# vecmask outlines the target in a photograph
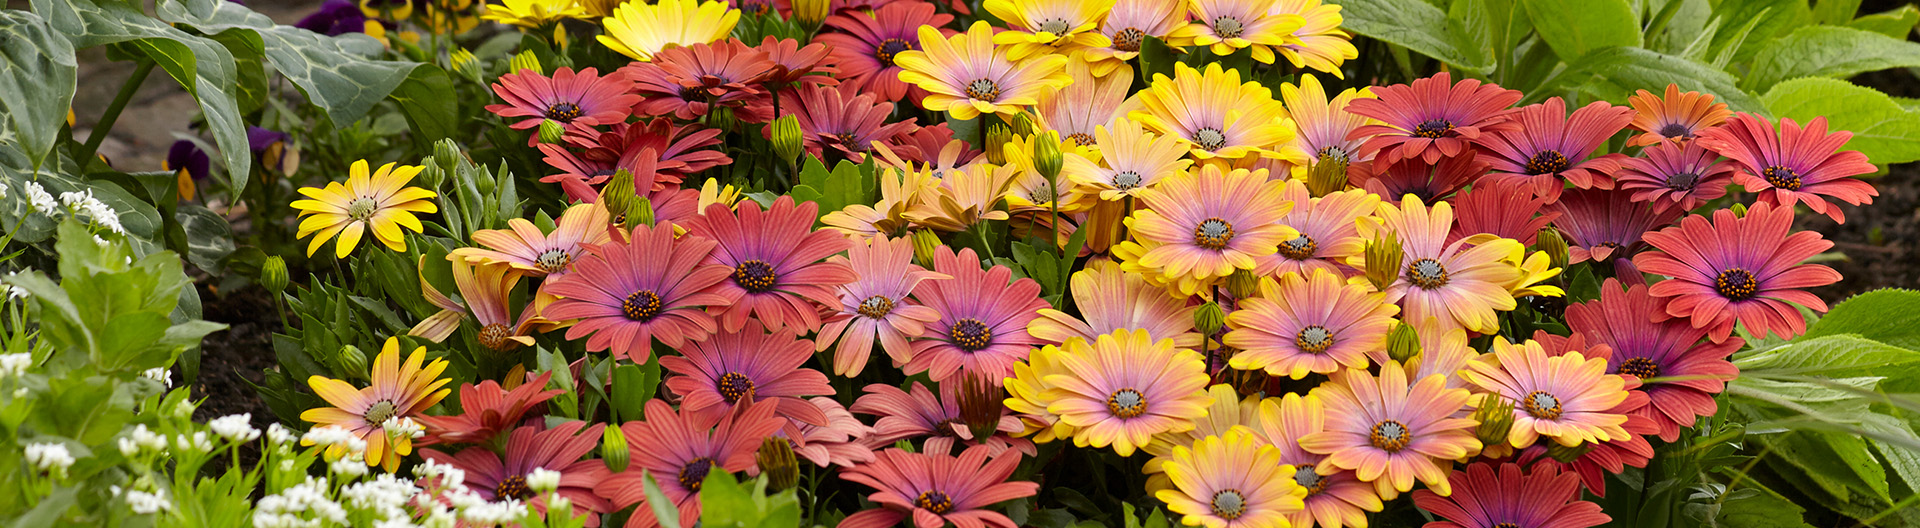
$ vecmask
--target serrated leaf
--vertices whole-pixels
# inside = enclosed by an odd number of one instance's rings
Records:
[[[1449,23],[1447,13],[1434,5],[1421,0],[1329,0],[1328,3],[1342,6],[1342,29],[1401,46],[1465,70],[1480,72],[1491,72],[1495,66],[1493,58],[1471,43],[1471,39],[1453,32]]]
[[[1913,33],[1916,24],[1920,24],[1920,9],[1912,4],[1908,4],[1887,12],[1859,17],[1847,23],[1848,27],[1869,31],[1897,39],[1904,39]]]
[[[1892,346],[1876,341],[1849,334],[1797,339],[1787,345],[1767,350],[1744,352],[1735,356],[1734,362],[1740,369],[1743,377],[1765,375],[1798,375],[1847,376],[1873,374],[1872,370],[1909,363],[1920,362],[1920,352]]]
[[[1684,91],[1698,91],[1715,95],[1718,101],[1724,102],[1737,111],[1759,111],[1764,108],[1753,95],[1740,89],[1732,75],[1703,63],[1635,47],[1610,47],[1596,50],[1576,61],[1576,65],[1560,76],[1568,82],[1576,83],[1590,75],[1606,81],[1610,86],[1605,93],[1595,94],[1621,105],[1633,89],[1656,90],[1675,83]],[[1535,90],[1528,99],[1541,99],[1552,94],[1550,90]]]
[[[1816,117],[1826,117],[1830,130],[1853,132],[1853,138],[1842,148],[1861,151],[1875,164],[1895,164],[1920,160],[1920,113],[1908,111],[1886,95],[1874,89],[1856,86],[1844,80],[1822,78],[1801,78],[1775,84],[1761,99],[1773,116],[1792,118],[1804,124]]]
[[[1539,35],[1563,60],[1571,63],[1594,50],[1607,47],[1637,47],[1641,45],[1641,35],[1637,17],[1626,0],[1522,0],[1521,4]]]
[[[6,126],[31,162],[30,167],[40,167],[56,142],[76,87],[77,64],[71,42],[53,30],[46,20],[33,13],[15,10],[0,11],[0,58],[0,102],[0,110],[4,110]]]
[[[1755,57],[1749,72],[1743,80],[1743,87],[1754,90],[1764,90],[1783,80],[1810,76],[1846,78],[1860,73],[1894,68],[1920,66],[1920,44],[1860,29],[1832,26],[1810,26],[1801,28],[1762,47]]]

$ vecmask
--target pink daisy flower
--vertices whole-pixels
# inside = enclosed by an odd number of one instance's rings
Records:
[[[1472,189],[1456,195],[1452,202],[1458,214],[1447,239],[1449,243],[1478,234],[1489,234],[1518,241],[1522,244],[1530,246],[1535,243],[1540,229],[1559,218],[1562,214],[1547,207],[1555,199],[1551,196],[1540,196],[1533,193],[1528,183],[1522,180],[1510,178],[1490,178],[1479,181]]]
[[[1814,231],[1790,232],[1794,214],[1791,206],[1776,206],[1760,201],[1743,218],[1726,209],[1715,211],[1710,222],[1705,216],[1688,216],[1677,226],[1644,235],[1647,242],[1657,250],[1638,254],[1633,262],[1641,271],[1673,277],[1650,286],[1649,293],[1667,300],[1666,314],[1690,318],[1694,328],[1706,328],[1713,342],[1726,342],[1736,323],[1744,324],[1752,335],[1763,338],[1775,334],[1786,340],[1805,332],[1806,322],[1790,302],[1822,313],[1828,309],[1824,301],[1804,289],[1835,283],[1842,277],[1828,266],[1801,262],[1834,246]]]
[[[1629,127],[1642,132],[1628,139],[1627,146],[1644,146],[1664,142],[1688,142],[1704,131],[1724,123],[1731,114],[1726,103],[1716,103],[1714,95],[1691,91],[1682,93],[1677,85],[1669,83],[1662,97],[1643,89],[1627,99],[1636,114]]]
[[[816,370],[801,367],[811,358],[811,342],[797,338],[794,328],[768,332],[757,321],[750,321],[738,331],[717,333],[708,339],[680,348],[684,356],[662,356],[659,364],[673,374],[664,384],[681,398],[681,412],[691,414],[723,414],[744,400],[777,407],[777,414],[804,423],[819,426],[827,425],[827,417],[816,407],[801,398],[808,396],[828,395],[834,392],[825,375]]]
[[[648,116],[672,116],[682,120],[694,120],[709,114],[713,105],[734,108],[738,119],[744,122],[764,122],[771,119],[772,111],[758,85],[775,67],[766,54],[735,39],[668,49],[656,54],[651,62],[635,62],[621,69],[636,82],[635,91],[644,99],[632,107],[633,114]]]
[[[620,510],[637,504],[627,524],[628,528],[652,528],[659,524],[646,500],[644,479],[652,477],[665,498],[673,503],[684,526],[694,525],[702,512],[698,494],[705,479],[711,471],[740,472],[755,467],[755,453],[762,440],[779,429],[785,421],[775,416],[773,405],[741,405],[729,413],[706,416],[677,412],[663,400],[653,399],[645,405],[645,421],[628,421],[620,426],[628,442],[630,465],[627,470],[608,477],[595,491]]]
[[[1326,429],[1298,437],[1301,448],[1308,452],[1327,456],[1318,466],[1319,473],[1330,475],[1339,470],[1353,470],[1361,481],[1371,482],[1382,500],[1390,500],[1411,489],[1416,478],[1441,495],[1451,493],[1445,469],[1454,461],[1481,448],[1472,431],[1477,424],[1472,419],[1453,416],[1468,403],[1470,395],[1466,389],[1446,388],[1447,376],[1429,375],[1410,384],[1404,367],[1392,361],[1383,364],[1378,377],[1362,369],[1349,369],[1333,374],[1331,380],[1313,389],[1310,395],[1325,404]]]
[[[1090,260],[1083,270],[1074,273],[1070,280],[1074,304],[1080,311],[1081,319],[1052,308],[1041,309],[1037,318],[1028,323],[1027,332],[1049,344],[1060,344],[1077,337],[1092,342],[1099,336],[1121,330],[1144,330],[1156,338],[1172,339],[1179,348],[1198,348],[1202,342],[1200,334],[1193,330],[1193,314],[1199,306],[1189,306],[1185,300],[1168,295],[1166,289],[1153,284],[1140,274],[1123,271],[1119,265],[1109,260]]]
[[[1592,188],[1610,189],[1613,185],[1609,175],[1617,169],[1619,156],[1588,157],[1634,118],[1632,109],[1598,101],[1576,110],[1568,117],[1563,99],[1554,96],[1543,103],[1522,108],[1513,118],[1518,128],[1496,131],[1475,141],[1491,154],[1488,160],[1495,172],[1517,176],[1531,182],[1535,195],[1555,196],[1568,182],[1581,189]]]
[[[1004,515],[984,508],[1004,501],[1036,495],[1038,488],[1036,482],[1008,481],[1022,456],[1017,452],[1003,451],[994,456],[986,446],[973,446],[957,457],[939,453],[909,453],[895,448],[879,453],[875,461],[848,470],[842,474],[844,479],[871,487],[877,491],[867,497],[880,507],[855,513],[840,521],[838,528],[890,528],[911,518],[914,528],[939,528],[949,523],[964,528],[1017,528],[1016,524]]]
[[[926,372],[935,381],[945,381],[964,371],[997,379],[1012,375],[1012,365],[1028,356],[1029,349],[1044,342],[1026,332],[1028,326],[1048,304],[1038,297],[1040,286],[1033,279],[1024,278],[1010,282],[1012,270],[1002,265],[983,271],[979,259],[970,247],[956,253],[943,245],[934,256],[935,272],[947,275],[953,279],[921,283],[913,297],[941,315],[931,326],[929,335],[913,342],[914,355],[903,368],[907,374]]]
[[[483,446],[470,447],[453,456],[433,449],[422,449],[425,459],[463,469],[465,476],[464,486],[488,501],[522,500],[543,513],[547,511],[551,494],[536,493],[527,482],[528,475],[538,468],[557,472],[561,475],[559,487],[553,492],[571,501],[574,515],[586,516],[588,526],[599,526],[599,514],[611,511],[611,504],[593,491],[611,474],[600,459],[581,460],[584,456],[597,448],[604,425],[575,421],[544,429],[539,426],[524,426],[513,430],[504,446],[504,457]]]
[[[708,258],[708,263],[720,265],[732,271],[730,278],[709,290],[727,301],[711,311],[729,332],[738,331],[751,317],[762,322],[770,332],[793,326],[798,331],[818,330],[822,323],[815,304],[829,306],[841,304],[834,288],[857,279],[851,267],[844,263],[821,261],[828,256],[848,249],[852,243],[835,230],[812,230],[819,206],[813,201],[797,205],[791,196],[781,196],[768,210],[751,200],[742,201],[734,208],[718,203],[707,206],[704,213],[686,224],[688,233],[716,240],[718,247]]]
[[[1530,473],[1515,464],[1502,464],[1497,471],[1489,463],[1475,463],[1460,471],[1453,472],[1450,480],[1458,484],[1451,497],[1425,489],[1414,493],[1415,506],[1448,520],[1427,523],[1424,528],[1503,528],[1511,526],[1534,528],[1587,528],[1609,523],[1612,519],[1595,503],[1577,500],[1580,486],[1577,476],[1571,473],[1560,473],[1549,467],[1535,465]]]
[[[892,61],[902,52],[921,49],[917,29],[923,26],[942,28],[942,34],[950,35],[954,33],[951,29],[944,29],[953,19],[952,15],[937,12],[933,4],[916,1],[900,1],[880,6],[869,13],[849,12],[828,17],[825,27],[841,30],[845,33],[823,33],[814,38],[830,47],[830,58],[838,64],[844,84],[874,95],[881,101],[897,102],[908,96],[916,106],[928,94],[924,89],[900,80],[897,75],[903,70]]]
[[[576,73],[573,69],[562,67],[549,78],[531,70],[502,75],[492,88],[507,104],[486,106],[486,110],[507,118],[524,118],[509,125],[514,129],[536,128],[544,120],[588,126],[623,122],[628,116],[630,108],[641,100],[639,96],[629,93],[633,82],[621,71],[602,77],[595,68],[586,68]]]
[[[866,445],[867,438],[874,433],[874,429],[860,421],[831,397],[823,396],[806,399],[828,418],[826,425],[812,425],[791,420],[776,434],[786,438],[794,444],[793,448],[797,456],[823,468],[832,466],[851,467],[855,465],[870,462],[874,459],[874,450]]]
[[[636,176],[636,187],[645,194],[678,187],[685,176],[732,161],[723,151],[706,148],[719,144],[721,130],[702,128],[696,125],[675,126],[672,119],[657,118],[639,123],[617,123],[604,132],[582,127],[571,128],[563,144],[543,144],[538,147],[545,156],[543,161],[563,172],[541,178],[541,182],[553,183],[576,179],[593,186],[599,186],[622,168]],[[642,169],[642,161],[652,161],[651,170]]]
[[[807,152],[822,159],[830,166],[841,158],[857,163],[864,161],[874,142],[889,143],[914,127],[913,121],[887,122],[895,106],[890,102],[877,102],[872,94],[863,94],[851,87],[809,86],[799,90],[796,103],[790,107],[799,122]],[[832,156],[825,155],[830,148]]]
[[[1857,151],[1838,151],[1854,134],[1844,131],[1829,133],[1825,117],[1815,117],[1804,127],[1789,118],[1781,118],[1778,132],[1767,118],[1739,112],[1726,125],[1702,132],[1699,142],[1705,147],[1733,160],[1739,166],[1733,180],[1746,189],[1759,195],[1759,200],[1790,209],[1795,203],[1804,204],[1815,213],[1828,215],[1838,223],[1844,223],[1844,213],[1830,198],[1853,205],[1869,204],[1879,193],[1872,185],[1852,177],[1877,171],[1865,155]]]
[[[1299,438],[1325,430],[1324,406],[1316,396],[1288,393],[1281,397],[1262,400],[1258,408],[1259,417],[1254,430],[1263,440],[1277,448],[1280,454],[1278,463],[1295,467],[1291,477],[1295,484],[1305,489],[1304,510],[1287,515],[1293,527],[1317,527],[1366,526],[1366,512],[1379,512],[1384,505],[1371,486],[1357,478],[1352,470],[1339,470],[1322,475],[1317,468],[1326,457],[1306,451],[1300,445]]]
[[[1725,196],[1736,167],[1733,162],[1721,159],[1718,154],[1705,148],[1700,142],[1673,143],[1665,142],[1641,151],[1642,156],[1624,160],[1620,169],[1614,176],[1617,188],[1632,192],[1634,201],[1659,203],[1678,206],[1683,210],[1691,210],[1708,201]]]
[[[1564,192],[1558,200],[1545,209],[1558,215],[1555,224],[1567,237],[1570,264],[1587,261],[1608,262],[1616,258],[1630,258],[1642,249],[1642,235],[1670,225],[1687,212],[1664,202],[1641,202],[1634,199],[1632,194],[1623,190],[1574,189]]]
[[[546,291],[561,298],[544,310],[547,317],[556,320],[579,320],[567,331],[567,340],[590,336],[585,346],[592,351],[609,350],[616,358],[644,359],[651,356],[651,342],[656,338],[671,347],[681,347],[685,342],[702,340],[715,331],[714,319],[703,310],[709,306],[725,304],[728,299],[705,291],[726,278],[727,268],[705,263],[716,246],[711,240],[695,237],[675,238],[673,225],[662,223],[655,227],[635,226],[629,240],[589,246],[575,264],[575,271],[545,286]]]
[[[1550,356],[1539,343],[1531,340],[1518,344],[1510,344],[1503,338],[1496,338],[1493,352],[1470,363],[1459,375],[1482,389],[1515,402],[1512,412],[1513,422],[1507,439],[1512,448],[1530,447],[1543,435],[1567,447],[1626,438],[1629,434],[1621,427],[1627,417],[1612,410],[1627,399],[1626,380],[1620,376],[1607,374],[1607,360],[1576,354]]]
[[[420,446],[459,443],[484,443],[490,441],[499,433],[517,425],[530,410],[563,392],[559,389],[545,390],[551,376],[550,371],[529,377],[512,390],[505,390],[495,380],[485,380],[478,385],[463,383],[459,390],[459,400],[463,414],[450,416],[420,416],[415,418],[424,426],[426,435],[416,442]]]
[[[1627,375],[1647,382],[1639,388],[1652,399],[1649,405],[1632,413],[1653,420],[1660,437],[1669,442],[1677,440],[1681,428],[1693,426],[1698,416],[1713,416],[1718,412],[1714,396],[1722,391],[1726,383],[1738,376],[1739,370],[1727,358],[1744,345],[1744,340],[1733,336],[1720,343],[1703,341],[1707,330],[1691,326],[1687,320],[1667,317],[1663,309],[1666,300],[1649,295],[1647,286],[1637,284],[1623,291],[1617,279],[1608,279],[1601,289],[1600,299],[1567,307],[1566,318],[1570,330],[1610,348],[1608,373]]]
[[[1645,436],[1657,433],[1658,428],[1653,421],[1642,416],[1628,414],[1628,420],[1622,427],[1630,433],[1628,438],[1609,441],[1593,445],[1591,450],[1570,462],[1561,462],[1549,456],[1549,446],[1536,445],[1521,451],[1516,458],[1522,465],[1537,466],[1548,466],[1563,471],[1571,471],[1577,474],[1586,490],[1601,498],[1606,496],[1606,476],[1619,474],[1627,467],[1645,468],[1655,454],[1654,448]]]
[[[1472,79],[1465,79],[1456,84],[1449,73],[1441,72],[1431,77],[1415,80],[1409,85],[1395,85],[1370,89],[1376,98],[1359,98],[1348,102],[1347,109],[1351,113],[1381,121],[1354,129],[1348,139],[1368,138],[1359,150],[1375,154],[1376,167],[1384,167],[1400,161],[1418,157],[1428,165],[1437,164],[1442,157],[1456,156],[1470,149],[1470,142],[1481,138],[1483,134],[1515,126],[1506,120],[1515,110],[1508,108],[1522,98],[1522,93]]]
[[[1416,197],[1409,197],[1397,207],[1382,204],[1377,211],[1383,228],[1397,234],[1404,250],[1400,276],[1386,291],[1389,299],[1397,299],[1403,308],[1403,320],[1420,321],[1433,318],[1444,328],[1460,328],[1487,334],[1496,333],[1499,328],[1497,311],[1513,310],[1517,303],[1506,286],[1522,276],[1520,270],[1502,259],[1521,250],[1519,243],[1510,239],[1497,239],[1477,244],[1464,240],[1445,243],[1452,224],[1452,205],[1441,201],[1429,209]]]
[[[846,264],[858,279],[838,287],[840,301],[837,312],[827,318],[816,340],[816,351],[823,351],[838,342],[834,357],[834,374],[854,378],[863,371],[876,339],[898,367],[911,359],[913,350],[908,340],[922,336],[925,325],[939,320],[940,314],[933,309],[915,303],[909,296],[923,281],[949,279],[946,275],[929,271],[913,263],[914,252],[912,239],[876,237],[853,245],[846,255],[829,257],[829,261]]]
[[[1385,336],[1393,326],[1399,309],[1365,284],[1349,284],[1344,277],[1322,270],[1314,270],[1309,277],[1288,272],[1277,281],[1267,277],[1261,280],[1259,296],[1239,300],[1238,308],[1226,317],[1231,331],[1221,340],[1226,346],[1241,350],[1228,361],[1233,368],[1245,370],[1264,369],[1269,375],[1303,379],[1310,373],[1327,374],[1346,368],[1367,368],[1370,364],[1367,351],[1385,347]]]
[[[1470,150],[1459,155],[1442,158],[1436,163],[1430,163],[1420,160],[1409,160],[1385,165],[1383,169],[1369,171],[1366,177],[1354,180],[1353,185],[1380,197],[1384,201],[1397,205],[1410,193],[1424,202],[1435,202],[1451,199],[1458,191],[1481,180],[1488,173],[1490,163],[1478,155],[1476,151]]]
[[[864,389],[867,394],[860,397],[851,408],[851,412],[879,417],[865,443],[869,446],[888,446],[900,440],[926,437],[921,450],[928,453],[949,454],[957,443],[966,446],[986,446],[994,456],[1011,447],[1031,455],[1036,452],[1031,440],[1011,436],[1023,432],[1024,426],[1018,417],[1003,409],[994,435],[985,439],[975,439],[964,418],[954,384],[942,384],[938,397],[919,382],[914,382],[908,391],[884,384],[871,384]]]
[[[1255,258],[1257,264],[1253,271],[1256,275],[1274,277],[1293,272],[1307,277],[1316,269],[1342,275],[1354,274],[1356,270],[1344,262],[1349,258],[1363,252],[1366,241],[1359,236],[1356,220],[1373,214],[1381,200],[1380,196],[1360,189],[1333,192],[1321,197],[1312,197],[1302,180],[1288,179],[1282,196],[1296,206],[1277,222],[1293,228],[1299,233],[1297,237],[1280,242],[1275,254]]]

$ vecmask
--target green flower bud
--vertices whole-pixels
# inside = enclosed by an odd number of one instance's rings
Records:
[[[348,377],[360,379],[369,379],[368,360],[365,353],[353,345],[345,345],[341,349],[336,359],[338,369]]]
[[[1199,307],[1194,316],[1194,326],[1205,336],[1211,336],[1217,334],[1224,324],[1225,316],[1223,309],[1215,302],[1210,301]]]
[[[1497,445],[1506,442],[1513,423],[1513,401],[1496,394],[1485,394],[1472,417],[1479,422],[1475,435],[1483,445]]]
[[[1028,137],[1034,135],[1036,131],[1035,125],[1030,115],[1024,112],[1017,115],[1010,124],[1010,131],[1013,136]]]
[[[1313,197],[1322,197],[1345,189],[1348,184],[1348,161],[1343,157],[1338,157],[1327,154],[1322,154],[1316,163],[1312,164],[1307,172],[1306,186]]]
[[[789,167],[795,166],[804,150],[804,135],[795,115],[790,114],[778,118],[770,124],[770,136],[777,156],[787,163]]]
[[[755,455],[756,461],[761,472],[768,477],[767,493],[774,493],[795,487],[798,480],[798,461],[788,439],[774,436],[765,437]]]
[[[1364,251],[1366,264],[1365,277],[1378,291],[1384,291],[1398,279],[1404,252],[1396,233],[1386,231],[1382,236],[1367,242]]]
[[[1416,357],[1422,352],[1422,348],[1417,331],[1412,326],[1402,322],[1395,325],[1388,335],[1387,350],[1389,357],[1404,364]]]
[[[602,186],[599,197],[599,203],[603,204],[617,223],[623,223],[623,219],[631,207],[631,202],[637,197],[637,188],[634,175],[626,169],[618,169],[612,177]]]
[[[464,157],[457,143],[451,139],[443,139],[435,143],[434,148],[433,160],[448,174],[454,173],[460,160]]]
[[[1568,244],[1556,229],[1546,226],[1539,231],[1535,245],[1541,251],[1546,252],[1550,259],[1552,268],[1564,269],[1569,265]]]
[[[655,226],[655,214],[649,198],[643,197],[637,197],[630,202],[628,211],[625,216],[626,221],[623,225],[630,229],[639,225],[646,225],[650,227]]]
[[[1260,277],[1248,269],[1236,269],[1234,273],[1227,277],[1226,282],[1227,291],[1237,300],[1250,298],[1259,294]]]
[[[510,71],[516,73],[531,70],[536,74],[545,75],[545,71],[542,67],[538,58],[532,50],[525,50],[513,57],[510,61]]]
[[[630,460],[628,443],[623,431],[617,426],[604,427],[602,444],[600,450],[600,456],[607,465],[609,469],[616,473],[624,470],[628,467]]]
[[[451,52],[450,59],[454,72],[474,82],[479,82],[481,72],[478,58],[470,51],[461,47],[457,47]]]
[[[566,132],[565,127],[562,123],[549,119],[542,121],[538,128],[538,133],[539,141],[544,144],[560,144],[563,140]]]
[[[1042,134],[1035,136],[1032,142],[1032,157],[1037,171],[1051,183],[1056,182],[1062,169],[1063,161],[1059,134],[1054,131],[1048,131]],[[1058,185],[1053,185],[1052,190],[1058,195]]]
[[[737,122],[733,109],[726,106],[717,106],[711,108],[707,117],[707,123],[708,127],[724,131],[728,131],[733,129]]]
[[[289,271],[283,258],[277,255],[268,257],[262,265],[260,283],[277,298],[283,293],[289,282]]]
[[[1735,203],[1729,209],[1738,217],[1744,217],[1748,209],[1745,204]]]
[[[1544,443],[1548,445],[1547,455],[1550,457],[1562,463],[1571,463],[1590,452],[1595,448],[1595,444],[1590,442],[1583,443],[1579,445],[1571,447],[1565,446],[1557,442],[1549,441]]]
[[[1010,129],[1004,125],[992,125],[986,132],[984,149],[989,163],[996,165],[1006,164],[1005,147],[1011,140],[1012,134]]]
[[[933,262],[937,249],[944,244],[936,233],[928,228],[913,232],[913,240],[916,263],[925,268],[930,269],[934,267]]]

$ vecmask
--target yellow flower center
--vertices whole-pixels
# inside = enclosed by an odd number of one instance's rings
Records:
[[[1553,395],[1542,391],[1534,391],[1523,398],[1523,407],[1525,411],[1535,418],[1552,420],[1559,418],[1563,412],[1560,399]]]
[[[987,102],[995,102],[1001,93],[1001,89],[996,81],[989,79],[982,78],[971,81],[966,85],[965,92],[970,98]]]
[[[1721,271],[1717,276],[1715,282],[1715,290],[1728,299],[1735,301],[1742,301],[1751,299],[1757,295],[1757,282],[1751,272],[1736,267]]]
[[[359,197],[350,202],[347,207],[347,214],[352,220],[361,221],[366,221],[378,211],[378,202],[371,198],[367,197]]]
[[[1282,242],[1277,249],[1282,256],[1292,260],[1305,260],[1313,258],[1317,250],[1317,245],[1314,239],[1302,233],[1301,236]]]
[[[954,509],[954,502],[950,496],[940,490],[927,490],[919,494],[915,501],[916,506],[938,515],[946,514]]]
[[[1203,248],[1217,251],[1225,249],[1235,234],[1233,225],[1224,220],[1216,217],[1207,219],[1196,226],[1194,232],[1194,243]]]
[[[1623,362],[1618,369],[1618,373],[1634,376],[1643,380],[1657,377],[1661,371],[1660,366],[1649,358],[1643,357],[1634,357]]]
[[[507,348],[508,338],[511,337],[511,331],[506,325],[498,323],[485,325],[480,331],[477,338],[482,345],[494,350],[504,350]]]
[[[1125,419],[1135,418],[1144,414],[1146,402],[1145,396],[1133,388],[1124,388],[1111,393],[1106,402],[1109,409],[1115,416]]]
[[[1449,120],[1443,119],[1432,119],[1418,124],[1413,132],[1414,136],[1430,139],[1435,139],[1443,137],[1448,133],[1454,131],[1454,126]]]
[[[894,307],[894,301],[886,296],[880,295],[874,295],[862,301],[858,306],[856,310],[860,315],[876,319],[882,318],[889,314]]]
[[[755,382],[745,375],[735,372],[728,372],[719,377],[716,383],[716,389],[728,404],[736,403],[744,398],[751,399],[755,389]]]
[[[1113,42],[1114,49],[1126,52],[1138,52],[1146,36],[1145,32],[1137,28],[1131,27],[1127,27],[1113,34],[1111,39]]]
[[[1767,182],[1775,187],[1792,191],[1799,191],[1802,186],[1801,176],[1792,168],[1777,165],[1768,167],[1762,171],[1762,176]]]
[[[1445,286],[1449,281],[1449,276],[1446,267],[1437,260],[1429,258],[1423,258],[1414,261],[1408,265],[1406,274],[1407,280],[1415,286],[1430,290]]]
[[[1375,424],[1371,429],[1369,439],[1372,446],[1390,453],[1395,453],[1407,447],[1411,440],[1411,434],[1405,425],[1395,420],[1385,420]]]
[[[1528,175],[1556,174],[1569,168],[1570,162],[1563,154],[1554,150],[1544,150],[1531,157],[1525,165]]]
[[[977,351],[986,348],[991,344],[992,330],[980,320],[972,318],[964,318],[953,324],[948,335],[958,347],[969,352]]]
[[[1296,346],[1306,352],[1316,354],[1324,353],[1335,343],[1333,332],[1319,325],[1311,325],[1300,330],[1296,337]]]
[[[496,487],[496,497],[502,499],[509,498],[523,500],[530,498],[534,495],[532,491],[528,486],[525,478],[520,475],[512,475],[501,480]]]
[[[647,321],[659,314],[662,308],[662,299],[654,292],[650,290],[640,290],[632,293],[623,300],[622,305],[623,314],[630,320],[639,321]]]
[[[765,262],[757,259],[740,262],[731,277],[741,287],[752,293],[764,293],[773,289],[777,281],[777,276],[772,266]]]
[[[1246,513],[1247,507],[1245,496],[1235,489],[1225,489],[1215,493],[1210,502],[1210,508],[1215,515],[1227,520],[1234,520]]]

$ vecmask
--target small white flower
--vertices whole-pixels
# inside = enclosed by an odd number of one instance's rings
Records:
[[[500,502],[484,502],[461,510],[461,517],[470,523],[482,526],[490,526],[505,525],[521,521],[527,514],[526,506],[519,499],[510,499]]]
[[[168,388],[172,388],[171,373],[166,367],[157,367],[143,371],[141,375],[144,377],[161,383]]]
[[[0,199],[4,199],[7,197],[7,193],[8,187],[5,182],[0,182]]]
[[[126,499],[130,508],[135,514],[151,514],[171,510],[171,504],[165,495],[164,491],[158,490],[151,493],[135,490],[127,492]]]
[[[105,248],[110,246],[110,242],[98,235],[93,235],[93,241],[96,245],[100,247]]]
[[[24,455],[26,460],[40,470],[52,472],[57,474],[62,473],[74,463],[75,459],[65,445],[48,443],[35,443],[24,446]]]
[[[396,416],[389,418],[382,423],[382,429],[388,434],[396,438],[421,438],[424,434],[424,427],[412,418]]]
[[[558,493],[552,493],[547,500],[547,508],[548,512],[570,512],[572,508],[571,500],[564,496]],[[556,514],[549,513],[550,517]]]
[[[355,478],[367,475],[369,470],[363,455],[359,453],[354,453],[336,460],[329,464],[329,472],[344,478]]]
[[[176,404],[172,410],[173,416],[180,420],[189,420],[197,407],[190,399],[183,398]]]
[[[531,490],[541,493],[549,493],[554,491],[559,487],[562,476],[560,472],[541,468],[534,468],[526,477],[526,483]]]
[[[60,211],[59,203],[36,182],[28,181],[24,186],[26,195],[32,207],[43,215],[54,218],[58,218]]]
[[[229,440],[237,443],[250,442],[260,437],[261,431],[251,425],[251,413],[242,413],[242,414],[230,415],[215,419],[208,422],[208,426],[217,434]]]
[[[20,298],[24,298],[28,295],[27,291],[18,287],[8,284],[0,284],[0,294],[4,294],[4,300],[9,301]]]
[[[0,354],[0,378],[11,377],[17,377],[23,375],[28,368],[32,366],[33,360],[31,353],[23,352],[22,353],[6,354]]]
[[[330,425],[310,429],[302,438],[303,443],[328,447],[346,442],[356,437],[350,430]]]
[[[289,444],[295,440],[291,430],[277,422],[270,425],[266,431],[266,434],[270,442],[275,445]]]

